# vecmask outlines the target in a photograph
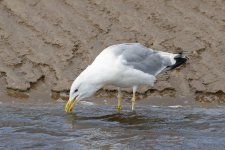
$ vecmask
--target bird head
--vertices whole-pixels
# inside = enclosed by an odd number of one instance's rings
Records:
[[[84,74],[80,74],[74,81],[71,86],[70,91],[69,99],[65,107],[65,111],[68,112],[72,112],[73,106],[74,108],[75,103],[83,99],[91,96],[95,94],[96,90],[97,91],[102,87],[101,84],[100,85],[98,81],[97,83],[93,77],[92,78],[88,76],[87,76],[83,73]]]

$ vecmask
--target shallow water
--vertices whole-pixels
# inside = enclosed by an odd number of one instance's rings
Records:
[[[195,106],[186,106],[181,108],[161,107],[154,107],[150,105],[138,106],[135,112],[130,112],[130,109],[125,107],[121,113],[115,112],[115,106],[85,105],[80,105],[76,107],[73,113],[67,115],[64,111],[64,103],[49,102],[43,104],[24,102],[25,103],[4,104],[0,104],[0,149],[87,149],[160,149],[181,149],[185,150],[196,149],[202,149],[206,150],[211,149],[225,149],[225,107],[204,108]]]

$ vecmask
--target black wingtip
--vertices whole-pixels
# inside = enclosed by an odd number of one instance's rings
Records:
[[[172,70],[180,66],[185,63],[186,63],[189,58],[188,56],[184,56],[181,54],[180,54],[175,57],[174,58],[176,62],[174,65],[166,67],[170,70]]]

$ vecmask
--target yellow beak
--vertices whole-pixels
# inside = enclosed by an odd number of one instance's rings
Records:
[[[65,107],[65,111],[68,112],[72,112],[74,106],[76,102],[76,97],[75,99],[71,101],[69,99]]]

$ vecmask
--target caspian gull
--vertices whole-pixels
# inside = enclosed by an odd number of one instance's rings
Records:
[[[182,53],[176,54],[153,50],[142,45],[138,43],[124,43],[110,46],[102,51],[95,59],[92,64],[87,67],[74,81],[71,86],[70,91],[69,99],[65,107],[65,112],[71,112],[75,104],[75,102],[91,96],[97,91],[103,87],[107,85],[112,85],[118,87],[118,102],[117,109],[120,110],[121,108],[121,88],[129,87],[133,87],[133,96],[131,100],[132,104],[132,110],[134,110],[135,96],[136,91],[139,86],[144,85],[149,85],[153,86],[157,75],[165,71],[171,70],[183,64],[187,61],[188,57],[183,55]]]

